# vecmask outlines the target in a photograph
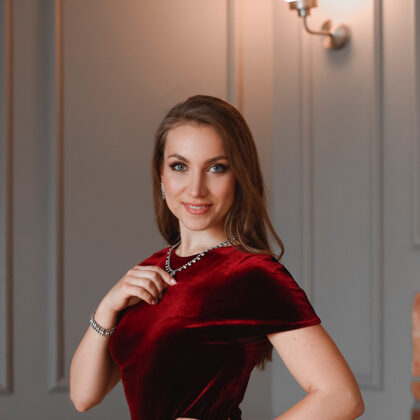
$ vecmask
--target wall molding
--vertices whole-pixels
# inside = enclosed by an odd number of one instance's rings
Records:
[[[0,114],[0,168],[2,172],[0,178],[0,208],[1,222],[0,231],[5,233],[0,236],[0,365],[0,395],[13,394],[13,368],[14,364],[13,357],[13,244],[13,112],[13,25],[12,0],[0,1],[0,16],[3,16],[3,31],[1,39],[4,43],[1,49],[4,55],[0,58],[3,69],[3,76],[0,76],[4,94],[2,106],[4,112]]]
[[[370,176],[371,200],[370,204],[371,224],[372,263],[371,268],[371,294],[372,298],[371,313],[371,344],[370,353],[371,369],[369,373],[356,375],[362,387],[383,391],[384,361],[384,338],[383,334],[384,328],[383,294],[384,288],[384,252],[383,248],[384,236],[383,230],[384,222],[383,212],[384,202],[384,190],[383,181],[384,177],[383,124],[383,55],[382,0],[374,0],[374,63],[372,75],[372,118],[371,153]]]
[[[243,57],[242,12],[243,5],[241,0],[227,0],[227,101],[233,105],[242,113],[244,108],[243,105]]]
[[[369,78],[371,89],[371,132],[369,149],[370,163],[369,185],[370,191],[370,253],[371,257],[369,282],[371,299],[369,324],[370,329],[369,372],[354,372],[360,387],[382,391],[383,385],[384,356],[383,351],[384,342],[383,331],[383,268],[384,264],[383,251],[383,107],[383,57],[382,34],[382,7],[381,0],[373,0],[373,62],[372,71]],[[311,49],[313,37],[304,36],[301,45],[302,82],[301,103],[302,119],[301,140],[302,144],[303,180],[302,191],[303,199],[303,210],[302,218],[304,243],[303,248],[303,281],[309,296],[313,296],[314,288],[314,223],[313,219],[314,211],[314,199],[313,168],[314,164],[313,147],[313,112],[312,105],[313,73],[312,68],[313,58]]]
[[[415,54],[414,63],[414,96],[413,100],[414,104],[414,110],[413,114],[414,122],[414,128],[415,132],[413,137],[412,150],[412,206],[413,246],[416,247],[420,247],[420,164],[420,123],[418,117],[420,110],[420,28],[419,24],[420,14],[420,7],[417,2],[413,2],[414,12],[414,56]]]
[[[48,327],[48,392],[63,392],[69,389],[68,380],[65,374],[64,351],[64,301],[63,297],[64,283],[64,198],[63,115],[63,53],[62,0],[55,0],[51,5],[49,12],[50,23],[53,33],[49,38],[49,44],[50,57],[51,87],[49,91],[49,127],[49,174],[48,197],[48,315],[47,323]]]

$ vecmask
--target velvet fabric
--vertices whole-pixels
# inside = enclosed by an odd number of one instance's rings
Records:
[[[262,352],[272,345],[266,334],[295,329],[321,323],[306,295],[283,264],[267,254],[256,254],[239,250],[231,246],[212,249],[199,260],[176,274],[177,284],[166,288],[160,302],[155,305],[142,301],[119,312],[115,333],[110,337],[109,350],[112,358],[120,369],[122,381],[132,420],[173,420],[180,416],[203,420],[241,420],[240,403],[243,399],[251,373]],[[155,265],[164,269],[168,247],[153,254],[138,265]],[[177,269],[194,256],[180,257],[173,251],[171,255],[171,268]]]

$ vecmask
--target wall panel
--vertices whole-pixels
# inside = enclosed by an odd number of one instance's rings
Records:
[[[311,27],[318,29],[327,18],[344,21],[350,25],[352,33],[351,43],[341,51],[324,50],[321,37],[308,35],[300,28],[300,42],[290,34],[290,23],[287,30],[278,25],[275,33],[279,47],[275,73],[279,79],[276,83],[277,102],[275,109],[279,119],[274,129],[279,142],[276,157],[284,166],[275,174],[276,210],[278,224],[292,239],[291,246],[302,250],[300,257],[292,253],[291,264],[302,265],[296,268],[297,277],[301,279],[325,326],[342,350],[362,387],[378,389],[382,388],[383,350],[383,321],[382,292],[383,288],[382,157],[382,67],[381,6],[379,1],[357,1],[350,4],[324,0],[308,19]],[[298,21],[295,12],[289,11],[285,3],[278,7],[279,22],[289,18]],[[301,209],[299,213],[292,214],[295,208]]]
[[[12,127],[13,115],[13,43],[12,32],[13,28],[12,0],[2,0],[0,4],[1,31],[0,36],[0,172],[0,293],[0,395],[13,393],[13,319],[12,315],[13,307],[13,271],[12,267],[13,257],[13,135]]]
[[[414,94],[415,109],[413,113],[413,118],[415,122],[415,134],[413,137],[412,162],[412,210],[413,240],[413,246],[420,247],[420,127],[419,123],[420,109],[420,7],[418,2],[414,2],[415,16],[415,68],[414,68],[416,88]]]

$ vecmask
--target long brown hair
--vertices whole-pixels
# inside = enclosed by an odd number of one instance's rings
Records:
[[[180,240],[179,222],[162,199],[160,186],[165,144],[166,138],[170,130],[182,124],[202,124],[212,126],[218,133],[223,141],[225,150],[235,181],[235,196],[233,204],[225,219],[224,230],[227,238],[235,237],[238,244],[230,243],[237,249],[254,253],[262,253],[270,255],[279,261],[284,253],[283,243],[275,231],[267,213],[265,187],[257,151],[253,137],[247,123],[239,111],[229,103],[219,98],[206,95],[195,95],[171,108],[161,122],[155,134],[152,169],[154,209],[159,230],[166,241],[172,246]],[[257,363],[257,367],[263,370],[267,361],[272,361],[272,344],[268,340],[267,348]],[[267,227],[275,239],[281,250],[279,255],[274,254],[269,245],[267,234]]]

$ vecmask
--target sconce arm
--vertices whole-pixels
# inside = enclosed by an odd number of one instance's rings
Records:
[[[333,34],[328,30],[316,31],[311,30],[308,26],[307,21],[307,16],[303,16],[302,18],[303,18],[304,27],[307,32],[311,34],[318,35],[330,36],[332,39]]]
[[[333,24],[332,20],[328,19],[322,26],[320,31],[311,30],[308,26],[307,17],[310,13],[311,8],[317,6],[317,0],[286,0],[289,4],[290,9],[297,10],[298,14],[303,20],[305,30],[310,34],[326,36],[324,40],[324,46],[329,49],[335,49],[335,50],[343,48],[348,42],[350,38],[350,29],[348,25],[342,23],[337,26]]]

